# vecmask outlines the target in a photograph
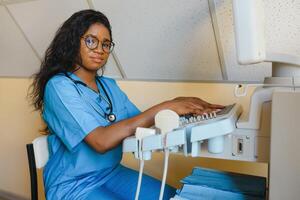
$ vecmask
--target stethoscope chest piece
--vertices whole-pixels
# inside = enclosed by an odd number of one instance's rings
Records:
[[[113,122],[116,120],[116,116],[115,115],[111,113],[110,115],[109,113],[107,117],[108,121]]]

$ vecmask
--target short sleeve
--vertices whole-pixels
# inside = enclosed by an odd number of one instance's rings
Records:
[[[128,117],[133,117],[141,113],[141,111],[137,108],[135,104],[133,104],[125,93],[123,93],[124,95],[125,100],[124,100],[126,108],[127,108],[128,112]]]
[[[93,111],[86,103],[81,96],[78,89],[72,81],[65,77],[55,77],[49,80],[46,86],[44,98],[44,109],[43,116],[51,132],[54,132],[61,140],[64,144],[70,151],[77,145],[92,131],[97,127],[105,125],[105,119],[100,117],[96,117]]]

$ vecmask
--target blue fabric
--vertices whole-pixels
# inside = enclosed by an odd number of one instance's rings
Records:
[[[48,142],[50,155],[49,160],[44,169],[44,182],[47,199],[85,199],[86,194],[96,188],[98,188],[117,173],[120,169],[120,163],[122,156],[122,149],[121,145],[103,154],[98,153],[82,140],[92,131],[99,126],[105,127],[111,124],[104,116],[104,112],[108,110],[108,104],[95,92],[89,88],[80,84],[76,84],[62,73],[51,78],[47,83],[44,96],[44,106],[43,117],[51,133],[48,138]],[[121,90],[113,79],[101,76],[100,80],[112,101],[113,111],[117,118],[116,122],[139,114],[140,112],[136,107]],[[69,73],[70,77],[75,80],[81,80],[74,74]],[[100,90],[101,86],[97,83]]]
[[[177,190],[177,196],[185,199],[194,200],[220,200],[218,199],[227,200],[265,200],[266,178],[262,177],[253,176],[234,173],[225,172],[197,167],[195,167],[192,172],[192,174],[186,177],[181,181],[184,184],[181,190]]]
[[[92,191],[87,197],[88,200],[133,200],[135,196],[138,178],[138,172],[136,171],[122,166],[119,171],[100,187]],[[160,188],[162,183],[158,180],[146,175],[143,175],[139,197],[139,200],[155,200],[159,199]],[[164,192],[164,200],[168,200],[175,195],[175,189],[167,185],[166,184]]]
[[[217,189],[198,185],[193,185],[185,184],[180,193],[180,197],[191,200],[265,200],[265,197],[259,197],[246,195],[244,194],[227,191]]]
[[[174,197],[169,200],[190,200],[185,198],[184,198],[177,195],[174,196]]]
[[[248,175],[239,174],[235,173],[225,172],[215,170],[196,167],[190,176],[184,178],[181,182],[185,184],[198,185],[209,187],[221,190],[249,195],[258,196],[264,197],[266,189],[266,178]]]

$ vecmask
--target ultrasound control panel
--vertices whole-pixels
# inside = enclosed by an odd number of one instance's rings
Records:
[[[203,113],[205,114],[194,116],[196,115],[186,115],[180,116],[180,126],[182,127],[192,125],[197,125],[197,123],[210,123],[214,121],[220,120],[225,118],[228,117],[233,110],[233,108],[237,105],[235,104],[230,104],[232,105],[224,106],[226,107],[218,111],[214,111],[210,113]]]

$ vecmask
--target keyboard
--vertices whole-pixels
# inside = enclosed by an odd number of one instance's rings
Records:
[[[217,112],[216,111],[209,113],[204,113],[206,114],[196,116],[192,115],[186,115],[180,116],[180,127],[182,128],[188,126],[194,126],[199,125],[203,123],[212,123],[212,122],[226,118],[234,111],[235,106],[237,106],[236,104],[233,104],[225,106],[222,110],[221,110]]]

